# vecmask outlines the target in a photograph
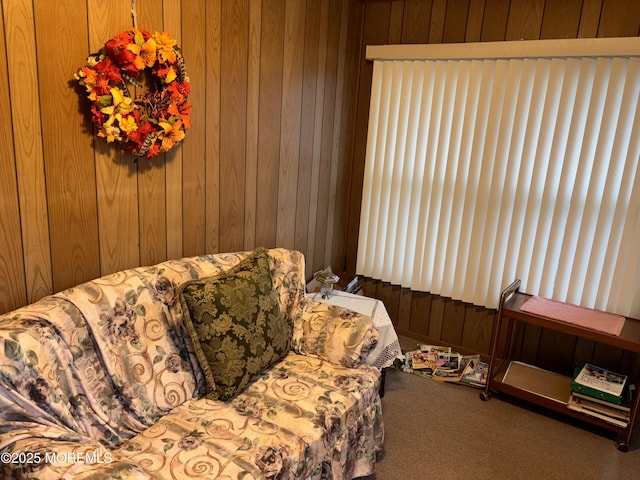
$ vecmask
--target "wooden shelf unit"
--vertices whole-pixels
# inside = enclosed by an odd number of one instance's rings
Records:
[[[640,396],[636,390],[631,407],[629,426],[621,427],[600,419],[568,408],[567,404],[570,394],[571,377],[540,369],[535,366],[512,361],[514,323],[519,322],[532,325],[636,353],[640,353],[640,320],[626,317],[623,329],[619,336],[611,335],[520,310],[531,295],[519,292],[520,281],[516,280],[501,293],[499,306],[493,326],[490,351],[489,368],[490,373],[484,391],[480,393],[481,400],[489,400],[492,391],[501,392],[618,433],[617,447],[621,451],[628,451],[637,415],[639,411]],[[619,372],[628,374],[629,381],[637,386],[640,379],[637,372]],[[527,374],[518,376],[518,372]],[[512,369],[514,363],[517,368]]]

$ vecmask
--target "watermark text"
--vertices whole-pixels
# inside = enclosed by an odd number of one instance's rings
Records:
[[[91,451],[61,452],[31,452],[27,451],[15,452],[4,452],[0,453],[0,463],[5,464],[20,464],[20,465],[45,463],[56,464],[72,464],[76,463],[91,464],[107,464],[113,461],[112,452],[99,449]]]

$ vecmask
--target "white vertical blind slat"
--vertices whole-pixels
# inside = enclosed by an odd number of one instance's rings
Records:
[[[579,160],[575,186],[569,213],[571,229],[565,245],[565,254],[573,256],[573,263],[564,262],[566,274],[564,287],[566,294],[567,302],[580,304],[582,292],[585,284],[586,268],[592,246],[595,225],[593,209],[586,204],[590,188],[593,193],[600,190],[598,183],[601,179],[593,174],[594,165],[599,133],[602,123],[602,117],[605,105],[606,93],[609,79],[608,70],[609,59],[597,59],[596,64],[595,78],[590,92],[588,113],[581,153]]]
[[[490,99],[487,109],[486,124],[481,141],[481,147],[477,153],[484,161],[478,162],[480,167],[477,186],[476,201],[473,207],[473,213],[470,224],[471,233],[468,254],[468,261],[466,274],[464,278],[463,294],[466,298],[470,298],[472,303],[482,305],[485,299],[476,294],[476,286],[485,281],[479,274],[483,247],[483,233],[486,219],[489,213],[489,188],[493,174],[493,165],[496,155],[496,146],[500,126],[498,122],[500,116],[498,112],[502,111],[503,95],[505,90],[508,67],[508,62],[504,60],[496,60],[494,65],[495,70],[491,82],[483,83],[482,95]]]
[[[539,215],[544,196],[554,129],[557,119],[559,94],[547,95],[550,85],[558,86],[562,78],[561,66],[552,61],[543,61],[536,69],[536,76],[531,99],[532,104],[527,122],[527,133],[524,143],[520,174],[517,187],[508,245],[518,246],[509,250],[516,256],[506,263],[501,280],[503,284],[511,279],[524,276],[527,271],[520,262],[523,256],[518,253],[530,251],[534,248],[535,238],[544,234],[544,230],[548,227]],[[527,282],[533,277],[540,276],[542,264],[530,264],[528,268]],[[513,161],[520,161],[516,156]],[[544,132],[538,135],[538,131]]]
[[[575,100],[573,107],[568,139],[568,147],[565,158],[572,160],[563,163],[559,196],[556,205],[559,211],[555,219],[556,224],[551,237],[552,241],[559,242],[559,252],[557,268],[552,274],[553,293],[549,296],[556,298],[568,298],[571,272],[575,259],[580,219],[575,216],[576,209],[582,209],[584,195],[583,191],[585,183],[585,162],[584,157],[588,155],[588,143],[591,137],[588,128],[589,113],[595,74],[595,62],[591,59],[585,59],[581,66]]]
[[[563,221],[563,208],[556,200],[560,188],[563,166],[562,162],[550,160],[564,157],[567,151],[568,139],[580,65],[577,61],[570,59],[568,61],[554,59],[549,87],[552,98],[551,107],[556,109],[552,136],[548,158],[542,156],[537,159],[547,165],[546,171],[540,171],[540,177],[536,177],[537,182],[543,177],[544,183],[540,205],[536,204],[534,199],[529,199],[526,215],[528,221],[523,233],[522,250],[533,252],[532,258],[546,258],[545,262],[538,263],[530,270],[527,281],[527,287],[546,296],[552,296],[552,287],[542,292],[543,286],[553,286],[560,255],[561,235],[553,233]],[[518,261],[517,272],[526,272],[529,261],[523,254]],[[539,215],[542,210],[547,215]]]
[[[456,285],[456,280],[455,276],[460,255],[460,245],[462,233],[462,224],[470,163],[471,141],[477,107],[477,87],[475,83],[477,72],[477,62],[462,61],[460,68],[460,78],[456,92],[456,98],[454,107],[455,121],[455,147],[449,156],[458,159],[455,169],[451,163],[448,170],[448,185],[446,189],[451,189],[451,212],[448,238],[444,238],[444,264],[442,268],[442,291],[444,296],[453,296]]]
[[[370,107],[368,129],[369,135],[367,144],[365,169],[363,179],[363,187],[359,233],[359,239],[356,270],[361,271],[372,272],[371,266],[375,253],[371,248],[375,240],[375,232],[372,227],[376,216],[372,213],[374,173],[377,165],[372,159],[376,153],[376,147],[378,135],[378,121],[380,114],[380,100],[382,88],[382,70],[385,64],[381,62],[375,62],[373,68]]]
[[[428,212],[430,207],[429,203],[431,198],[429,191],[432,180],[432,173],[433,157],[430,153],[430,143],[431,136],[423,133],[431,131],[433,95],[435,84],[435,62],[426,62],[423,91],[421,117],[422,134],[418,150],[418,158],[423,168],[417,178],[421,178],[422,182],[416,186],[415,193],[417,198],[412,198],[414,207],[417,205],[416,212],[413,218],[416,226],[416,238],[407,238],[407,242],[414,242],[413,249],[414,254],[412,268],[404,271],[404,285],[417,290],[423,290],[427,287],[421,287],[422,266],[424,255]]]
[[[399,185],[395,187],[397,191],[397,203],[396,226],[387,233],[393,237],[394,247],[392,251],[391,260],[387,266],[388,271],[387,275],[391,282],[397,284],[401,282],[402,263],[406,250],[405,235],[401,234],[407,231],[410,223],[411,206],[411,175],[416,169],[416,139],[418,135],[419,106],[421,97],[421,79],[419,65],[414,62],[404,62],[405,85],[410,86],[407,106],[406,129],[407,133],[402,150],[397,149],[397,155],[405,160],[398,163],[402,164],[402,171],[398,173],[399,177]]]
[[[415,76],[414,81],[415,93],[412,105],[416,110],[415,114],[417,118],[415,131],[410,134],[414,140],[415,152],[413,170],[407,169],[405,174],[410,180],[410,190],[409,203],[406,207],[407,217],[407,223],[406,230],[397,232],[400,237],[404,234],[404,256],[398,259],[400,280],[396,283],[405,286],[410,285],[411,273],[413,272],[416,253],[416,243],[420,212],[419,206],[422,195],[422,187],[424,175],[426,153],[426,136],[420,134],[428,129],[430,117],[425,102],[429,102],[428,90],[431,77],[428,73],[428,65],[423,62],[418,62],[414,69]]]
[[[586,280],[582,295],[582,303],[590,307],[607,308],[605,299],[598,299],[599,286],[603,280],[606,256],[609,249],[614,253],[617,249],[619,236],[612,230],[614,217],[619,196],[626,156],[620,152],[614,156],[615,140],[623,141],[629,118],[622,120],[622,102],[626,81],[627,59],[614,59],[611,68],[611,72],[595,160],[591,184],[594,188],[588,195],[587,204],[589,209],[593,211],[593,242],[586,270]],[[620,144],[618,148],[626,148],[627,140],[624,145]],[[619,125],[619,119],[624,121]]]
[[[386,128],[380,132],[386,137],[384,148],[381,152],[380,165],[380,173],[376,178],[377,182],[375,191],[378,202],[378,212],[377,221],[374,228],[377,229],[376,242],[373,273],[376,278],[382,278],[384,273],[384,253],[394,246],[387,244],[388,237],[383,233],[389,231],[392,219],[390,215],[391,187],[395,158],[395,150],[398,139],[398,127],[401,111],[400,107],[403,90],[402,85],[402,72],[400,62],[393,62],[390,66],[391,83],[386,91],[383,87],[383,97],[387,96],[385,104],[388,105]]]
[[[468,292],[468,286],[465,280],[470,277],[470,266],[473,258],[473,226],[480,187],[482,168],[482,163],[476,160],[484,151],[491,104],[491,97],[490,92],[496,70],[496,61],[474,61],[474,74],[472,84],[477,85],[473,95],[476,99],[477,104],[476,113],[473,118],[469,117],[469,121],[474,121],[473,128],[469,128],[469,133],[474,136],[470,141],[471,145],[469,174],[467,179],[462,221],[460,246],[457,255],[455,278],[455,284],[452,294],[453,298],[463,298],[464,292]]]
[[[381,232],[379,236],[383,241],[383,250],[378,249],[375,271],[376,276],[388,278],[390,274],[386,260],[388,256],[380,253],[385,252],[393,252],[395,248],[395,238],[393,234],[397,226],[397,214],[399,198],[398,193],[398,178],[401,173],[403,164],[401,153],[406,142],[406,135],[408,111],[410,96],[410,79],[405,76],[402,62],[393,62],[393,82],[390,101],[390,114],[394,120],[388,124],[387,137],[387,145],[385,154],[383,175],[380,195],[381,199],[381,214],[386,220],[385,226],[379,226]]]
[[[637,293],[640,276],[640,250],[637,246],[640,235],[640,191],[640,179],[639,168],[636,161],[636,173],[632,193],[630,198],[632,207],[627,213],[621,243],[621,253],[617,259],[617,271],[623,273],[615,277],[612,283],[612,293],[609,304],[612,311],[621,311],[628,310],[632,312],[639,311],[640,303]]]
[[[611,228],[612,232],[623,232],[627,216],[627,211],[630,201],[640,153],[640,135],[638,117],[639,112],[638,107],[640,95],[640,84],[636,79],[640,77],[640,59],[631,59],[625,81],[623,96],[621,102],[620,117],[617,123],[616,136],[611,158],[620,160],[619,178],[608,180],[607,194],[609,198],[608,202],[615,205]],[[615,272],[616,261],[622,247],[622,235],[611,238],[611,246],[606,253],[597,298],[596,305],[606,305],[607,292],[611,289]]]
[[[423,211],[425,226],[425,245],[436,246],[438,230],[441,219],[441,208],[443,197],[443,178],[446,162],[442,155],[444,149],[442,143],[447,140],[447,136],[441,135],[441,131],[448,129],[447,116],[448,106],[445,101],[445,90],[447,83],[447,61],[437,61],[435,67],[435,77],[433,95],[433,101],[431,107],[431,117],[439,121],[432,121],[429,133],[429,141],[427,157],[429,163],[428,167],[429,171],[428,194],[429,198],[428,209]],[[434,280],[434,267],[437,248],[423,249],[420,281],[420,285],[432,285]]]
[[[469,65],[465,62],[448,62],[446,86],[444,97],[444,101],[446,105],[446,113],[443,117],[443,122],[447,127],[440,130],[440,152],[438,163],[444,166],[441,170],[442,192],[441,196],[442,202],[439,209],[441,213],[436,236],[436,251],[441,253],[434,256],[433,274],[434,278],[433,283],[443,294],[447,295],[448,290],[443,284],[446,269],[455,268],[454,256],[447,254],[449,246],[457,243],[457,239],[451,227],[453,220],[453,200],[455,192],[455,181],[459,162],[461,126],[464,113],[466,85]]]

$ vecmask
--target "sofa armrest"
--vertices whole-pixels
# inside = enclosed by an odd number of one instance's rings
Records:
[[[313,356],[337,365],[348,367],[356,367],[362,364],[368,353],[376,346],[378,339],[378,332],[370,316],[358,313],[343,307],[331,305],[305,299],[301,306],[301,310],[294,323],[293,339],[292,348],[297,354]]]

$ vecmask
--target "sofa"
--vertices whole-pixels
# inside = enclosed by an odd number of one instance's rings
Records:
[[[70,288],[0,316],[0,479],[295,479],[354,478],[373,474],[384,436],[379,391],[380,371],[363,361],[379,337],[370,317],[339,307],[314,302],[305,297],[304,257],[295,250],[260,248],[252,252],[197,256],[122,271]]]

